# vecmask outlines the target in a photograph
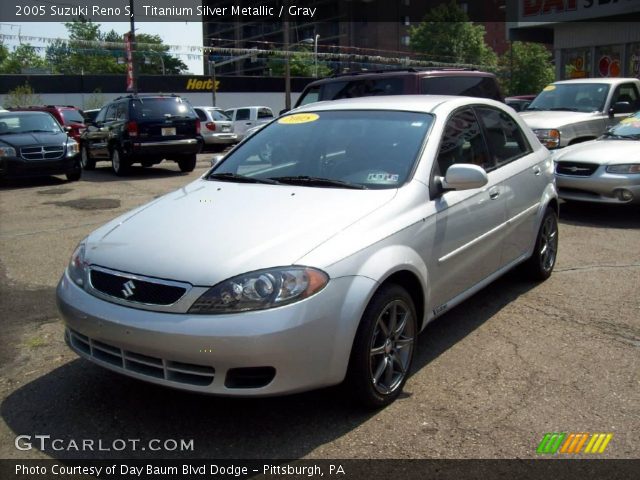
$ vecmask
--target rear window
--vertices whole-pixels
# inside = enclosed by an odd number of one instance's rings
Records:
[[[421,82],[422,94],[445,95],[453,95],[477,97],[498,100],[502,100],[500,93],[497,88],[495,80],[491,77],[463,76],[445,76],[441,77],[424,77]]]
[[[229,116],[227,116],[224,112],[217,110],[209,110],[210,114],[214,121],[229,121],[231,120]]]
[[[271,118],[273,118],[273,112],[268,108],[260,108],[258,111],[258,119]]]
[[[84,119],[78,110],[74,110],[68,109],[70,110],[61,110],[60,114],[61,113],[65,124],[75,123],[79,123],[83,124],[85,120]]]
[[[331,100],[372,96],[398,95],[406,93],[403,88],[404,84],[403,78],[394,78],[366,79],[365,78],[347,81],[338,81],[325,84],[321,95],[321,100]]]
[[[196,119],[197,117],[193,108],[187,102],[180,98],[168,97],[152,97],[150,98],[142,98],[134,99],[131,104],[132,112],[132,118],[141,119],[161,119],[170,116],[174,117],[191,118]]]

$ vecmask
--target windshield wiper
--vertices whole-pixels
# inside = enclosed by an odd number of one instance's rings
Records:
[[[228,181],[242,183],[250,183],[273,184],[279,184],[279,182],[272,179],[264,179],[242,175],[231,172],[225,172],[223,173],[212,173],[207,176],[207,180],[213,180]]]
[[[20,133],[56,133],[58,132],[51,130],[37,129],[33,129],[31,130],[27,130],[19,132]]]
[[[551,111],[570,111],[575,112],[579,111],[579,109],[570,107],[553,107],[555,108],[550,108]]]
[[[367,189],[367,187],[363,185],[344,181],[318,177],[304,176],[284,176],[282,177],[271,177],[271,179],[280,183],[295,185],[321,186],[354,189]]]
[[[529,107],[525,108],[525,111],[541,111],[544,109],[537,107]]]
[[[636,140],[640,139],[640,133],[638,134],[632,134],[624,135],[616,134],[612,132],[606,132],[602,135],[607,138],[628,139]]]

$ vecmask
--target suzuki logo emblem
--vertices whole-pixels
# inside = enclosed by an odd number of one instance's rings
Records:
[[[136,287],[133,281],[131,280],[130,280],[123,284],[123,288],[121,291],[124,297],[127,298],[132,297],[130,296],[134,295],[134,291]]]

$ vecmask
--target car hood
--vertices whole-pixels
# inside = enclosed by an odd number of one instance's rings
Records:
[[[553,156],[554,161],[571,161],[604,165],[636,162],[640,162],[640,141],[636,140],[606,139],[598,139],[573,145],[557,151]]]
[[[598,112],[587,112],[547,111],[527,111],[518,113],[531,129],[541,129],[560,128],[564,126],[590,120],[603,115]]]
[[[62,145],[66,142],[68,138],[67,134],[62,132],[56,133],[47,133],[26,133],[16,134],[0,135],[0,142],[7,144],[15,148],[38,145]]]
[[[186,282],[201,286],[209,286],[236,275],[264,268],[293,264],[307,253],[354,223],[392,200],[397,190],[358,190],[218,182],[201,179],[116,219],[92,233],[87,240],[86,259],[88,263],[131,273]]]

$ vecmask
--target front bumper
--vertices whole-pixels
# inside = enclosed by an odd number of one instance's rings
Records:
[[[640,203],[640,175],[636,174],[614,174],[606,172],[606,166],[601,165],[591,176],[576,176],[556,174],[556,183],[560,198],[568,200],[612,204],[621,204]],[[633,197],[628,200],[621,198],[621,190],[625,190],[631,193]]]
[[[331,280],[323,290],[309,299],[275,309],[227,315],[190,315],[141,310],[111,303],[93,296],[74,284],[65,272],[57,288],[58,307],[67,326],[66,339],[71,348],[84,357],[102,366],[139,379],[180,389],[232,396],[264,396],[291,393],[340,383],[345,375],[354,336],[368,297],[376,283],[366,277],[347,277]],[[272,368],[276,374],[267,385],[256,387],[236,387],[229,377],[240,369],[257,369]]]
[[[13,178],[36,177],[71,173],[77,170],[79,165],[79,155],[69,157],[65,157],[54,160],[25,160],[19,157],[6,157],[0,158],[0,178]]]

